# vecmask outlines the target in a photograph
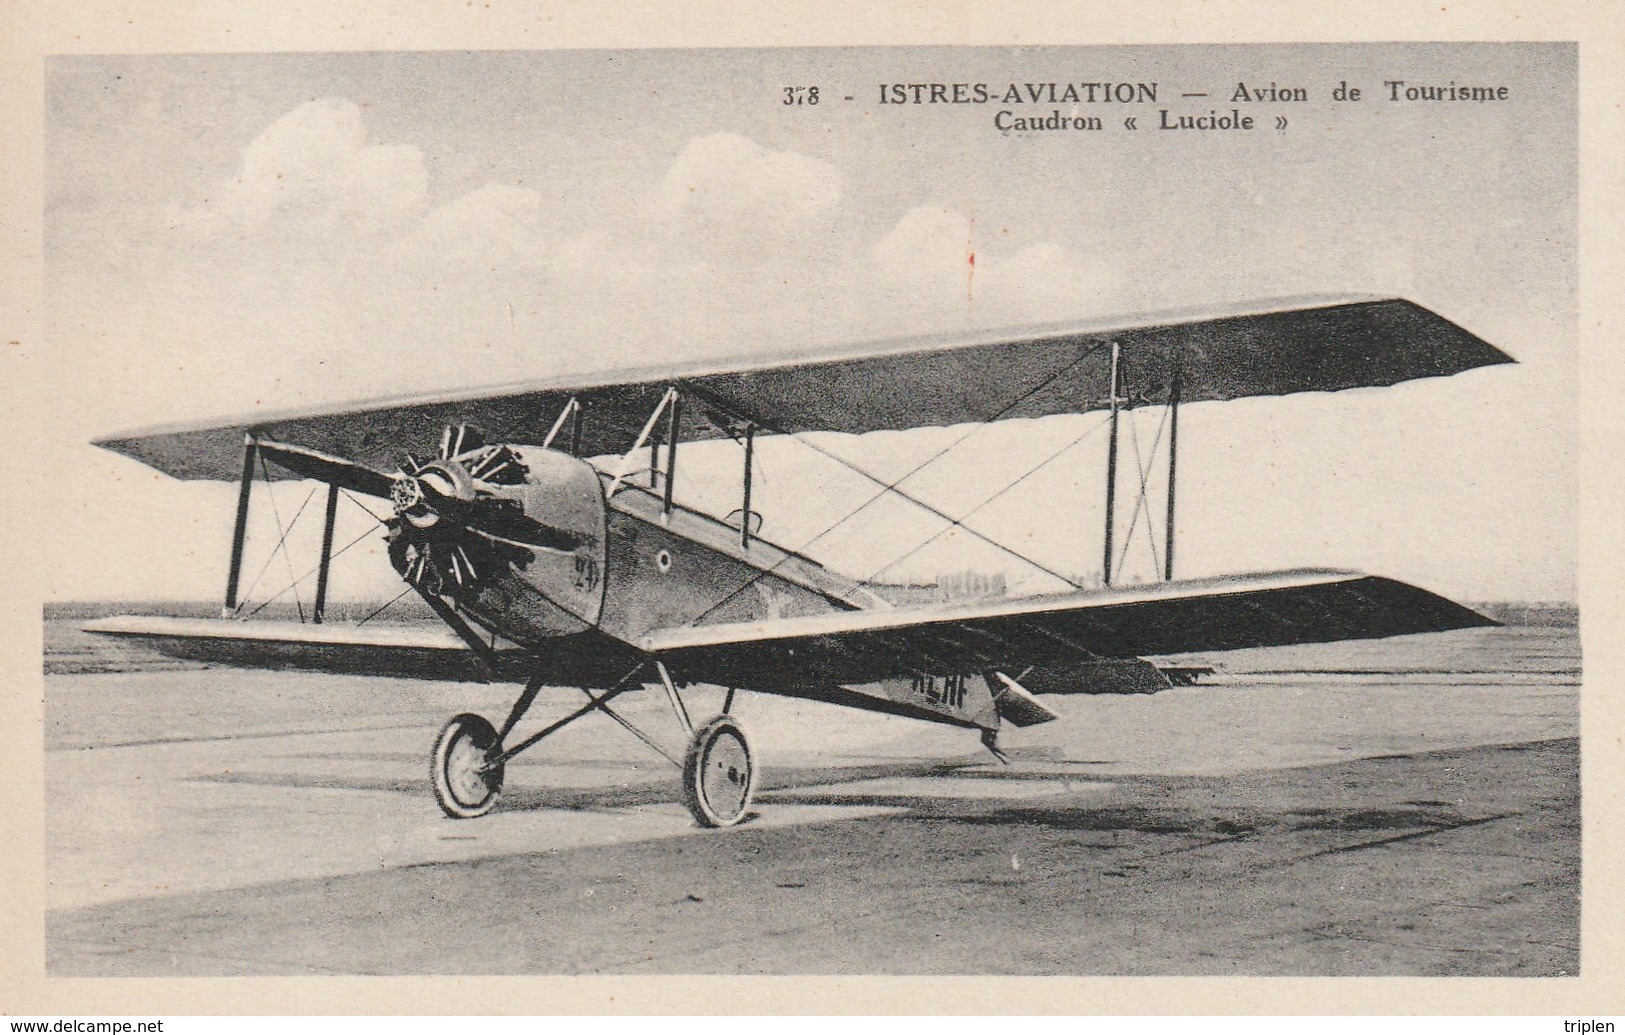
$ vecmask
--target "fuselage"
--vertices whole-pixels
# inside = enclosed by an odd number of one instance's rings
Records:
[[[763,622],[893,606],[852,580],[755,534],[743,536],[739,527],[669,501],[655,486],[614,479],[582,459],[554,450],[507,445],[524,465],[524,478],[503,485],[479,484],[479,506],[514,507],[565,548],[494,542],[475,533],[456,541],[460,565],[479,574],[463,582],[438,578],[435,585],[472,622],[545,658],[562,652],[596,658],[613,668],[636,662],[646,633],[682,626]],[[774,664],[768,676],[772,691],[968,727],[997,728],[999,716],[988,677],[953,671],[925,672],[858,685],[833,685],[790,664]],[[403,553],[391,552],[398,571],[411,580],[411,562]]]
[[[521,484],[480,486],[482,492],[517,502],[529,518],[580,537],[572,551],[530,547],[510,564],[482,565],[484,576],[455,594],[461,610],[479,625],[515,643],[529,645],[593,630],[630,644],[654,629],[695,624],[749,622],[886,606],[887,602],[820,564],[754,535],[743,541],[738,527],[678,504],[667,511],[663,496],[645,484],[614,480],[585,460],[549,448],[514,446],[527,471]]]

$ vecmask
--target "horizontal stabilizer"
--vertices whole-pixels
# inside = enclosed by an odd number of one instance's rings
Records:
[[[996,672],[988,683],[998,715],[1019,728],[1057,720],[1060,716],[1039,701],[1021,684],[1001,672]]]

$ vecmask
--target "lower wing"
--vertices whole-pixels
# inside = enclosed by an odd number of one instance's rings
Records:
[[[1091,660],[1365,639],[1497,624],[1468,608],[1404,582],[1347,571],[1303,570],[924,608],[847,612],[769,622],[668,628],[651,633],[637,644],[689,679],[771,691],[786,684],[847,686],[932,674],[1003,672],[1018,679],[1028,670],[1071,670]],[[1044,692],[1064,692],[1060,686],[1045,685]],[[1092,692],[1087,685],[1070,692]]]
[[[544,684],[603,688],[621,683],[640,662],[660,660],[677,680],[743,688],[965,726],[996,726],[998,716],[1022,726],[1055,718],[1031,693],[1108,693],[1167,685],[1161,672],[1133,660],[1142,656],[1363,639],[1497,624],[1467,608],[1403,582],[1353,572],[1313,570],[1164,583],[1139,587],[924,608],[845,612],[756,623],[704,625],[656,630],[631,645],[593,631],[549,641],[541,650],[498,644],[477,648],[445,626],[379,627],[125,616],[87,623],[87,631],[144,641],[165,654],[228,665],[464,681],[540,679]]]
[[[119,616],[85,623],[85,631],[142,642],[165,655],[237,667],[300,670],[455,681],[526,681],[540,673],[549,684],[603,688],[613,685],[638,661],[627,647],[593,632],[557,639],[541,652],[499,642],[477,652],[450,628],[442,625],[378,626],[144,616]]]

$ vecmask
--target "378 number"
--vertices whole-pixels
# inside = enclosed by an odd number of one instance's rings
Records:
[[[784,86],[783,90],[784,94],[783,104],[789,106],[816,106],[819,102],[819,86]]]

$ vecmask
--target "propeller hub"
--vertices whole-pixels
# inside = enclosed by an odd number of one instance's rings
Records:
[[[391,486],[391,500],[395,514],[399,517],[403,517],[408,513],[421,506],[423,502],[422,490],[416,478],[403,475],[394,480]]]
[[[391,499],[396,516],[413,527],[422,530],[432,528],[443,519],[458,520],[477,496],[473,480],[462,464],[452,460],[441,460],[428,465],[412,475],[401,474],[391,486]]]

